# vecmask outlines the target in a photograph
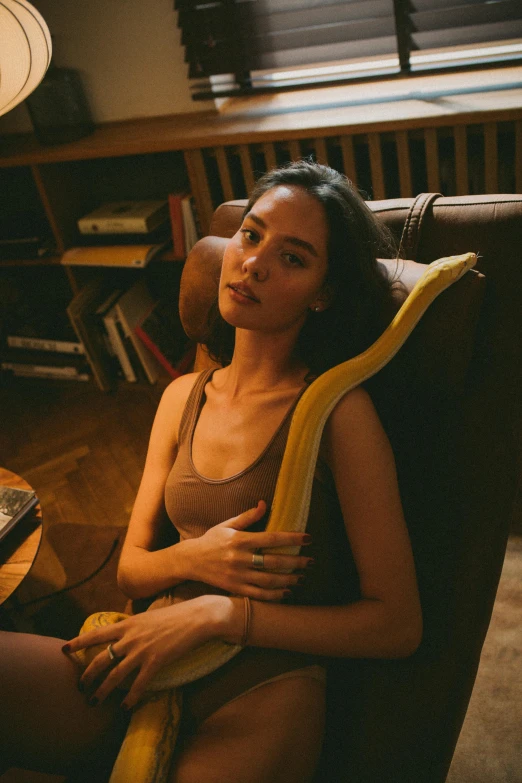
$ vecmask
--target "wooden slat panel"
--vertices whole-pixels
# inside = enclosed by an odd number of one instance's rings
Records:
[[[427,175],[427,183],[428,191],[434,193],[440,192],[440,177],[439,168],[438,147],[437,132],[436,128],[427,128],[424,130],[425,152]]]
[[[386,198],[384,176],[382,160],[382,153],[380,141],[380,135],[377,133],[370,133],[368,137],[371,171],[373,200],[381,200]]]
[[[225,148],[221,147],[216,147],[215,152],[219,173],[221,183],[223,191],[223,196],[225,201],[233,200],[235,196],[230,174],[229,166]]]
[[[468,179],[467,131],[466,126],[463,125],[454,127],[455,157],[456,183],[456,191],[457,195],[467,195],[469,190]]]
[[[326,138],[318,138],[314,140],[315,153],[317,162],[323,165],[328,165],[328,159],[326,142]]]
[[[240,145],[238,149],[240,157],[244,180],[247,193],[248,195],[253,190],[255,183],[255,179],[252,167],[250,152],[250,147],[247,145]]]
[[[267,171],[277,166],[277,162],[275,146],[272,142],[263,144],[263,149]]]
[[[497,124],[493,122],[484,124],[484,154],[485,176],[485,193],[498,193],[498,157],[497,134]]]
[[[515,188],[517,193],[522,193],[522,120],[518,120],[515,125]]]
[[[340,141],[342,156],[344,173],[352,182],[356,187],[357,181],[357,176],[355,160],[353,138],[350,136],[341,136]]]
[[[400,189],[400,196],[407,199],[413,195],[412,190],[411,166],[407,131],[397,131],[395,134],[396,140],[399,173]]]
[[[210,223],[214,210],[202,153],[200,149],[184,151],[184,157],[189,179],[192,194],[194,198],[203,235],[208,234]]]
[[[299,140],[290,140],[288,144],[291,160],[294,161],[300,160],[302,156],[300,144]]]

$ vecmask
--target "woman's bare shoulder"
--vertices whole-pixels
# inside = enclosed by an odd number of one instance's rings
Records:
[[[365,441],[371,441],[374,445],[376,441],[385,441],[386,437],[376,410],[369,394],[362,386],[358,386],[345,394],[334,408],[327,420],[324,433],[324,454],[327,464],[332,467],[338,453],[349,451],[352,444],[355,453]]]
[[[157,422],[161,428],[166,432],[170,432],[177,435],[182,416],[189,396],[201,372],[191,372],[183,375],[173,380],[165,389],[161,398],[156,417]]]

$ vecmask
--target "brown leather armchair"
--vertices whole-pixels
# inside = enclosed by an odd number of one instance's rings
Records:
[[[424,193],[416,199],[401,199],[369,203],[372,210],[400,237],[404,227],[404,256],[419,263],[405,262],[401,278],[409,291],[426,263],[443,256],[471,251],[479,253],[478,267],[437,298],[396,357],[367,384],[395,450],[403,503],[415,554],[425,622],[424,638],[418,651],[406,660],[341,660],[333,661],[328,694],[328,722],[323,758],[315,781],[362,783],[442,783],[446,777],[471,694],[499,580],[520,472],[522,194],[447,198]],[[245,201],[222,204],[215,213],[209,236],[198,243],[187,260],[181,284],[180,309],[185,331],[197,341],[217,288],[224,241],[238,229]]]

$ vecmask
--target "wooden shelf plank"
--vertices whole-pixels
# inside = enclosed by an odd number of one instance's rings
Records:
[[[357,186],[357,176],[353,140],[351,136],[341,136],[340,141],[342,156],[344,173],[351,181],[356,188]]]
[[[275,145],[272,143],[265,143],[263,146],[263,150],[265,157],[265,162],[267,171],[268,171],[277,166],[277,162]]]
[[[368,134],[368,139],[373,197],[374,200],[382,200],[386,198],[386,194],[384,176],[380,134],[376,133]]]
[[[437,130],[434,128],[426,128],[424,131],[425,151],[428,191],[434,193],[440,192],[440,179],[439,164],[438,147]]]
[[[234,191],[231,179],[227,156],[225,148],[221,147],[216,147],[215,153],[219,171],[219,175],[223,191],[224,201],[234,200]]]
[[[522,193],[522,120],[516,121],[515,136],[515,171],[516,193]]]
[[[16,259],[0,260],[0,268],[7,267],[25,267],[48,266],[59,265],[60,263],[61,255],[50,255],[42,258],[22,259]]]
[[[497,132],[497,123],[486,123],[484,126],[484,157],[485,179],[485,187],[484,192],[492,194],[498,192],[498,155]]]
[[[469,189],[468,178],[468,163],[467,140],[467,130],[465,126],[455,126],[454,131],[455,155],[455,165],[456,191],[457,195],[466,195]]]
[[[397,131],[395,135],[396,139],[400,187],[400,195],[404,198],[408,198],[412,196],[412,181],[411,172],[410,155],[407,131]]]

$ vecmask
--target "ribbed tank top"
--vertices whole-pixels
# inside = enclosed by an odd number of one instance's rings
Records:
[[[200,373],[190,393],[181,419],[178,437],[178,455],[166,482],[165,495],[166,509],[182,540],[201,536],[211,527],[256,506],[260,499],[266,500],[267,510],[271,507],[278,474],[284,452],[293,411],[305,389],[301,390],[292,404],[264,450],[246,469],[226,479],[213,479],[203,476],[197,471],[192,458],[192,446],[195,428],[206,400],[205,387],[212,377],[214,368]],[[267,520],[262,519],[248,530],[263,530]]]
[[[249,533],[264,529],[270,512],[279,470],[284,453],[293,412],[306,387],[299,392],[267,446],[254,462],[241,472],[224,479],[213,479],[203,476],[196,470],[192,458],[192,441],[197,422],[206,399],[204,390],[215,369],[211,369],[201,373],[196,380],[187,400],[180,424],[177,456],[167,479],[165,489],[165,504],[167,512],[182,540],[201,536],[211,527],[256,506],[260,498],[266,501],[267,513],[259,522],[249,528]],[[307,530],[312,536],[312,544],[303,549],[303,553],[315,559],[316,566],[307,577],[303,586],[295,589],[293,602],[312,604],[335,604],[346,600],[357,592],[357,577],[346,534],[332,475],[325,463],[318,459],[314,477]],[[185,593],[185,587],[175,592]]]

